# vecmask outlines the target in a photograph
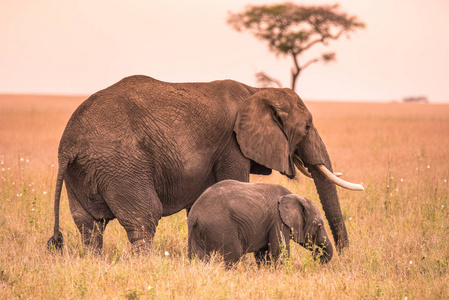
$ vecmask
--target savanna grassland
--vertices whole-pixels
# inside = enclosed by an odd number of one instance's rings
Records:
[[[162,219],[158,227],[152,251],[147,255],[132,255],[124,229],[114,220],[106,230],[103,255],[96,255],[82,250],[79,234],[71,217],[65,192],[62,197],[61,212],[61,228],[66,242],[63,255],[50,253],[46,248],[47,239],[51,236],[53,225],[53,201],[59,139],[71,114],[85,97],[73,97],[0,95],[0,299],[28,298],[47,299],[283,299],[319,298],[324,299],[449,299],[449,105],[332,103],[320,102],[306,102],[333,161],[335,170],[342,172],[345,179],[354,182],[363,182],[365,192],[354,192],[338,189],[350,239],[350,248],[335,256],[328,265],[320,265],[312,260],[310,253],[293,243],[291,258],[279,267],[257,267],[252,256],[247,254],[232,270],[225,270],[217,257],[208,264],[187,259],[187,228],[185,211]],[[302,176],[290,181],[277,173],[268,177],[254,176],[251,180],[283,184],[293,191],[319,203],[312,181]]]

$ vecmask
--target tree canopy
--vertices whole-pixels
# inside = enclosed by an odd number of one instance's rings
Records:
[[[268,42],[269,49],[277,55],[281,55],[292,56],[294,65],[291,71],[292,78],[291,87],[294,91],[297,79],[302,71],[310,65],[316,62],[321,61],[327,62],[335,60],[335,52],[324,53],[320,56],[309,60],[301,64],[299,58],[303,52],[320,43],[327,46],[329,41],[336,40],[345,33],[349,38],[349,33],[359,28],[364,28],[365,24],[359,20],[356,16],[351,16],[344,12],[339,11],[339,4],[332,5],[310,6],[296,4],[288,2],[280,4],[253,6],[247,6],[243,12],[239,13],[229,13],[228,20],[228,24],[238,31],[248,31],[261,40]],[[257,77],[267,79],[269,76],[259,72]]]

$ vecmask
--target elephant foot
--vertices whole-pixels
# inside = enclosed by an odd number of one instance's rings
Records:
[[[151,243],[144,239],[139,239],[141,240],[134,241],[132,244],[131,248],[131,252],[134,254],[148,254],[151,244]]]

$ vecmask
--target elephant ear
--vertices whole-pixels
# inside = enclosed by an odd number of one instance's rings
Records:
[[[279,201],[279,208],[280,216],[283,222],[292,230],[293,238],[297,243],[301,244],[305,244],[305,231],[304,227],[305,217],[305,208],[301,202],[298,195],[291,194],[282,197]]]
[[[244,101],[240,104],[234,129],[236,135],[237,141],[244,156],[270,169],[274,169],[290,177],[294,177],[294,168],[293,161],[289,152],[289,142],[282,128],[284,121],[288,116],[286,107],[288,96],[286,92],[278,89],[268,89],[256,93]]]

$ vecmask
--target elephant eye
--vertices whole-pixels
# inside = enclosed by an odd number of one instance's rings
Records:
[[[310,125],[306,125],[305,129],[306,127],[306,131],[307,131],[312,127]]]

